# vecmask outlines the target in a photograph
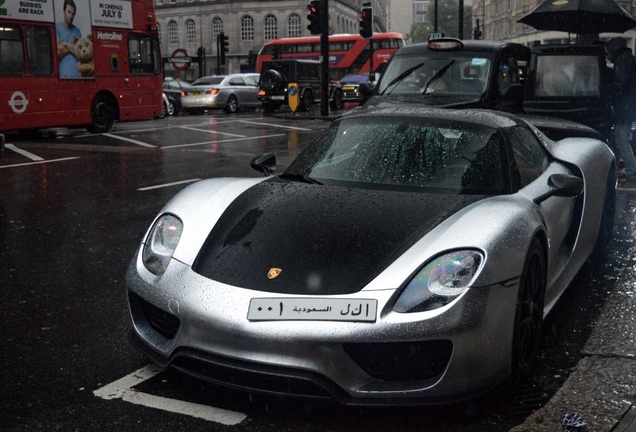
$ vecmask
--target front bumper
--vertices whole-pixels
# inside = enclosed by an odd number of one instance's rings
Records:
[[[513,287],[494,286],[469,290],[460,301],[444,311],[403,314],[391,312],[396,290],[363,291],[345,297],[356,298],[377,298],[379,315],[375,323],[319,321],[247,321],[247,310],[251,298],[273,296],[265,293],[224,285],[196,274],[187,266],[173,259],[163,277],[159,278],[147,272],[137,255],[131,264],[127,276],[132,324],[131,339],[136,346],[158,364],[173,367],[200,378],[235,388],[317,398],[333,398],[346,405],[392,405],[422,403],[443,403],[470,398],[502,382],[509,376],[513,321],[517,290]]]

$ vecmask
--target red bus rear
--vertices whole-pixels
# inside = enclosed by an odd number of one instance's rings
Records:
[[[92,132],[99,133],[109,131],[115,121],[129,121],[159,116],[162,109],[162,77],[161,60],[153,0],[14,0],[0,3],[0,132],[51,127],[85,127]]]
[[[340,34],[329,36],[329,59],[332,78],[339,79],[348,74],[369,73],[371,57],[369,50],[369,39],[362,38],[359,34]],[[311,37],[287,38],[277,39],[265,43],[258,54],[256,70],[260,73],[262,62],[270,60],[291,58],[294,59],[305,59],[320,60],[320,36],[309,36]],[[391,32],[386,33],[373,33],[373,70],[379,72],[397,49],[405,45],[405,40],[402,34]]]

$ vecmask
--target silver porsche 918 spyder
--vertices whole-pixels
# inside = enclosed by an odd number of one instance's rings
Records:
[[[525,119],[504,113],[480,110],[452,111],[410,106],[364,109],[338,119],[280,175],[273,175],[276,161],[273,153],[253,159],[252,165],[267,175],[259,178],[213,178],[193,184],[175,196],[155,218],[130,266],[126,282],[132,319],[131,341],[153,361],[217,383],[243,389],[307,397],[329,397],[346,404],[438,403],[469,398],[510,379],[530,373],[543,320],[588,258],[603,257],[614,226],[615,157],[604,142],[589,138],[567,138],[553,142]]]

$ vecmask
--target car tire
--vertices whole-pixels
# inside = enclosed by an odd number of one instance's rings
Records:
[[[91,107],[91,123],[87,128],[90,133],[104,133],[110,131],[113,125],[117,115],[117,109],[116,104],[109,96],[102,94],[97,94],[93,100]]]
[[[176,112],[175,105],[174,101],[171,99],[169,99],[169,102],[166,110],[166,114],[169,116],[171,116],[175,115]]]
[[[274,91],[282,89],[284,81],[283,77],[277,70],[271,69],[264,72],[261,76],[261,87],[267,91]]]
[[[615,167],[612,165],[606,184],[603,211],[599,226],[599,231],[596,243],[591,257],[593,261],[603,262],[607,260],[610,248],[609,245],[613,236],[615,221],[616,193],[616,176]]]
[[[543,321],[543,314],[547,273],[544,249],[540,241],[535,238],[532,242],[528,250],[520,280],[518,296],[516,307],[513,334],[512,361],[512,378],[516,381],[520,381],[528,377],[533,369],[536,359]]]
[[[239,110],[238,100],[237,100],[236,96],[232,95],[230,95],[226,103],[225,107],[225,111],[230,114],[235,113]]]

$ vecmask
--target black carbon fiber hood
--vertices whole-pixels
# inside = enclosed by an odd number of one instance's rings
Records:
[[[206,277],[223,283],[255,290],[288,294],[329,295],[357,292],[424,235],[449,216],[465,206],[482,198],[478,196],[431,194],[347,188],[284,181],[276,178],[256,185],[237,198],[224,213],[209,235],[193,265],[193,270]],[[273,267],[281,270],[278,277],[269,280],[268,273]]]

